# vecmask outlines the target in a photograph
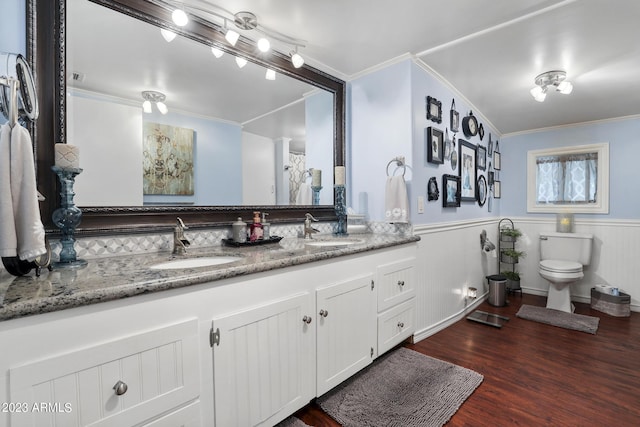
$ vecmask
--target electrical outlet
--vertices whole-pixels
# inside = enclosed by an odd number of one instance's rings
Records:
[[[419,214],[423,214],[425,206],[424,205],[424,197],[422,196],[418,196],[417,209],[417,210]]]

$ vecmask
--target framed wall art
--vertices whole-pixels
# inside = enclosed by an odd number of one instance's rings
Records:
[[[499,151],[499,141],[496,141],[495,146],[493,153],[493,165],[495,170],[501,170],[501,155]]]
[[[458,176],[445,174],[443,177],[443,190],[444,194],[443,199],[443,207],[460,207],[460,177]]]
[[[480,170],[486,170],[486,149],[484,146],[478,145],[477,150],[477,168]]]
[[[439,196],[439,191],[438,187],[437,178],[435,177],[431,177],[428,182],[427,195],[428,193],[428,201],[431,201],[438,200]]]
[[[477,162],[477,151],[476,146],[464,140],[460,140],[459,159],[459,174],[461,181],[461,187],[460,192],[462,201],[475,201],[476,199]]]
[[[433,127],[428,127],[426,130],[426,138],[427,142],[426,146],[427,156],[427,160],[429,163],[440,164],[444,163],[444,140],[442,131]]]
[[[501,198],[501,181],[495,180],[494,179],[493,188],[493,192],[494,198],[498,199]]]
[[[442,106],[441,102],[431,96],[427,96],[426,101],[426,116],[427,120],[430,120],[437,123],[442,123]]]
[[[479,206],[483,206],[485,204],[487,197],[488,189],[486,180],[483,174],[478,178],[477,187],[477,199]]]
[[[488,155],[491,156],[493,155],[493,142],[491,136],[491,134],[489,134],[488,149]]]
[[[450,113],[450,129],[455,133],[459,131],[459,114],[455,109],[455,101],[453,98]]]

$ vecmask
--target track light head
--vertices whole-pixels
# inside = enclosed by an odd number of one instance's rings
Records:
[[[183,9],[175,9],[172,14],[172,19],[174,23],[178,26],[182,27],[186,26],[189,20],[189,19],[186,13]]]
[[[548,88],[552,87],[562,94],[570,94],[573,89],[573,84],[566,80],[566,72],[558,70],[553,70],[538,75],[535,79],[535,84],[538,85],[529,91],[536,101],[541,102],[545,100]]]

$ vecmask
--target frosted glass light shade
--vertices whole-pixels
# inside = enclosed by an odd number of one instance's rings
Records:
[[[171,42],[176,37],[176,33],[173,32],[169,30],[164,29],[160,29],[161,33],[166,42]]]
[[[222,50],[215,47],[211,47],[211,50],[213,54],[216,58],[218,58],[222,57],[224,53]]]
[[[243,68],[247,63],[247,60],[241,57],[236,57],[236,62],[239,68]]]
[[[270,43],[268,39],[264,38],[260,38],[257,43],[258,49],[262,52],[268,52],[270,48]]]
[[[572,92],[573,88],[573,84],[567,81],[563,81],[557,86],[557,90],[563,94],[569,94]]]
[[[275,71],[271,69],[267,69],[265,76],[266,79],[269,80],[274,80],[276,79],[276,75]]]
[[[236,44],[239,38],[239,33],[238,33],[233,30],[229,29],[226,33],[225,35],[225,39],[233,46]]]
[[[535,100],[539,102],[543,102],[545,100],[546,96],[546,92],[542,87],[538,86],[537,86],[530,90],[531,95],[533,96]]]
[[[150,101],[147,100],[143,102],[143,112],[149,114],[152,112],[152,106]]]
[[[157,104],[156,105],[160,113],[164,115],[167,114],[168,110],[167,106],[162,102],[157,102]]]
[[[304,63],[304,59],[301,55],[296,52],[297,53],[292,54],[291,59],[292,63],[295,68],[301,68]]]

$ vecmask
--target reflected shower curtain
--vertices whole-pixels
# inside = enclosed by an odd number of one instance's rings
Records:
[[[303,181],[304,177],[303,177],[305,169],[306,159],[305,154],[301,153],[291,153],[290,151],[289,156],[289,194],[289,204],[296,204],[296,200],[298,192],[300,185]]]

